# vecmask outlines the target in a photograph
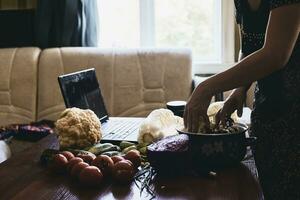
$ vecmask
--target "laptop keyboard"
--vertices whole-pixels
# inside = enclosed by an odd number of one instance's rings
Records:
[[[103,137],[105,137],[105,139],[124,139],[130,135],[133,134],[138,131],[141,121],[137,120],[114,120],[112,121],[108,120],[108,122],[104,124],[103,125],[104,132]]]

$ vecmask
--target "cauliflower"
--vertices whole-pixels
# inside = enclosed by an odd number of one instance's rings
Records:
[[[209,118],[211,128],[215,127],[216,125],[216,123],[215,118],[219,110],[223,108],[224,104],[224,102],[222,101],[218,102],[215,102],[210,104],[208,108],[207,114]],[[200,118],[199,124],[198,133],[204,133],[206,132],[205,128],[205,124],[202,118]],[[232,113],[231,118],[234,122],[238,122],[238,118],[237,113],[236,111]]]
[[[88,109],[84,110],[77,108],[68,108],[61,113],[61,115],[55,124],[56,133],[58,134],[59,144],[60,142],[60,148],[70,148],[68,147],[83,148],[94,144],[101,140],[102,135],[101,130],[101,124],[96,114],[92,111]]]
[[[170,135],[174,135],[178,134],[176,129],[181,130],[184,128],[183,122],[183,118],[174,115],[173,112],[167,109],[157,109],[152,111],[141,125],[139,131],[138,142],[141,143],[149,143],[153,142]]]

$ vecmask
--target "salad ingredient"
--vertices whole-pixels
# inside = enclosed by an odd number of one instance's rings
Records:
[[[67,166],[68,162],[67,158],[65,156],[61,154],[57,154],[53,156],[53,159],[51,164],[51,168],[53,171],[61,173],[65,171]]]
[[[128,151],[124,157],[126,159],[132,162],[134,167],[137,168],[141,165],[141,159],[140,152],[136,150],[130,150],[129,153]]]
[[[122,153],[118,151],[108,151],[101,154],[102,155],[106,155],[110,157],[118,155],[121,155]]]
[[[72,167],[71,172],[72,173],[70,173],[73,178],[79,178],[79,175],[81,171],[85,168],[89,166],[89,164],[85,162],[80,162],[76,164]]]
[[[110,158],[113,160],[114,164],[115,164],[120,161],[125,160],[126,159],[121,156],[117,155],[113,156]]]
[[[184,128],[183,119],[180,117],[174,115],[173,112],[167,109],[156,109],[150,113],[140,127],[139,131],[138,142],[141,143],[151,143],[165,137],[172,135],[176,135],[178,134],[176,129],[182,130]]]
[[[98,156],[93,160],[92,165],[98,167],[100,169],[104,176],[109,175],[107,174],[111,174],[114,164],[113,160],[108,156],[106,155],[100,155]]]
[[[122,161],[120,161],[115,164],[113,168],[113,176],[114,180],[118,182],[119,183],[127,183],[133,180],[135,172],[134,174],[134,170],[135,171],[133,166],[131,162],[126,160]]]
[[[135,150],[138,148],[134,145],[127,147],[121,151],[123,152],[121,153],[124,153],[125,154],[131,150]]]
[[[96,155],[99,155],[105,152],[110,151],[120,151],[120,147],[116,145],[114,145],[110,143],[99,143],[91,147],[88,151]]]
[[[74,154],[69,151],[63,151],[60,153],[66,157],[68,161],[75,157]]]
[[[71,147],[80,148],[84,148],[92,145],[96,143],[101,140],[102,135],[101,128],[101,124],[97,116],[94,112],[89,109],[85,110],[77,108],[68,108],[61,113],[61,115],[55,124],[56,133],[58,134],[59,143],[61,148],[67,148]]]
[[[103,181],[103,175],[100,169],[94,166],[88,166],[81,171],[79,175],[79,179],[82,184],[89,186],[96,186],[100,185]]]
[[[188,153],[189,145],[189,140],[188,136],[184,134],[179,134],[181,135],[169,136],[157,142],[152,144],[147,147],[147,157],[150,164],[154,168],[159,172],[166,173],[177,173],[185,171],[186,168],[189,167],[189,151]],[[171,163],[171,168],[170,166]]]
[[[67,165],[67,171],[71,172],[73,166],[78,163],[83,162],[83,159],[78,157],[75,157],[70,160],[69,161]]]
[[[78,153],[77,157],[84,159],[82,160],[90,164],[96,157],[94,154],[79,154]]]

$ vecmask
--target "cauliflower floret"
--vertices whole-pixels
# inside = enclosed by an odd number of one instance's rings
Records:
[[[101,140],[102,135],[101,128],[101,124],[97,116],[93,111],[89,109],[85,110],[77,108],[68,108],[61,113],[61,115],[55,124],[56,133],[58,134],[59,144],[60,142],[60,148],[70,148],[68,147],[83,148],[94,144]]]
[[[141,125],[139,130],[138,141],[140,143],[151,143],[165,137],[170,135],[174,135],[178,134],[177,130],[182,130],[184,127],[182,118],[174,115],[173,112],[167,109],[155,109],[150,113]]]

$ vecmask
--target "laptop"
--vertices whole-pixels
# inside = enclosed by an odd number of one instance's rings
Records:
[[[96,75],[94,68],[85,70],[79,71],[72,73],[58,76],[58,80],[63,98],[65,103],[66,108],[76,107],[83,109],[89,109],[93,111],[98,117],[101,123],[102,135],[101,142],[105,142],[116,143],[123,141],[137,142],[139,128],[141,124],[145,118],[129,117],[109,117],[107,110],[105,106],[103,98]]]

